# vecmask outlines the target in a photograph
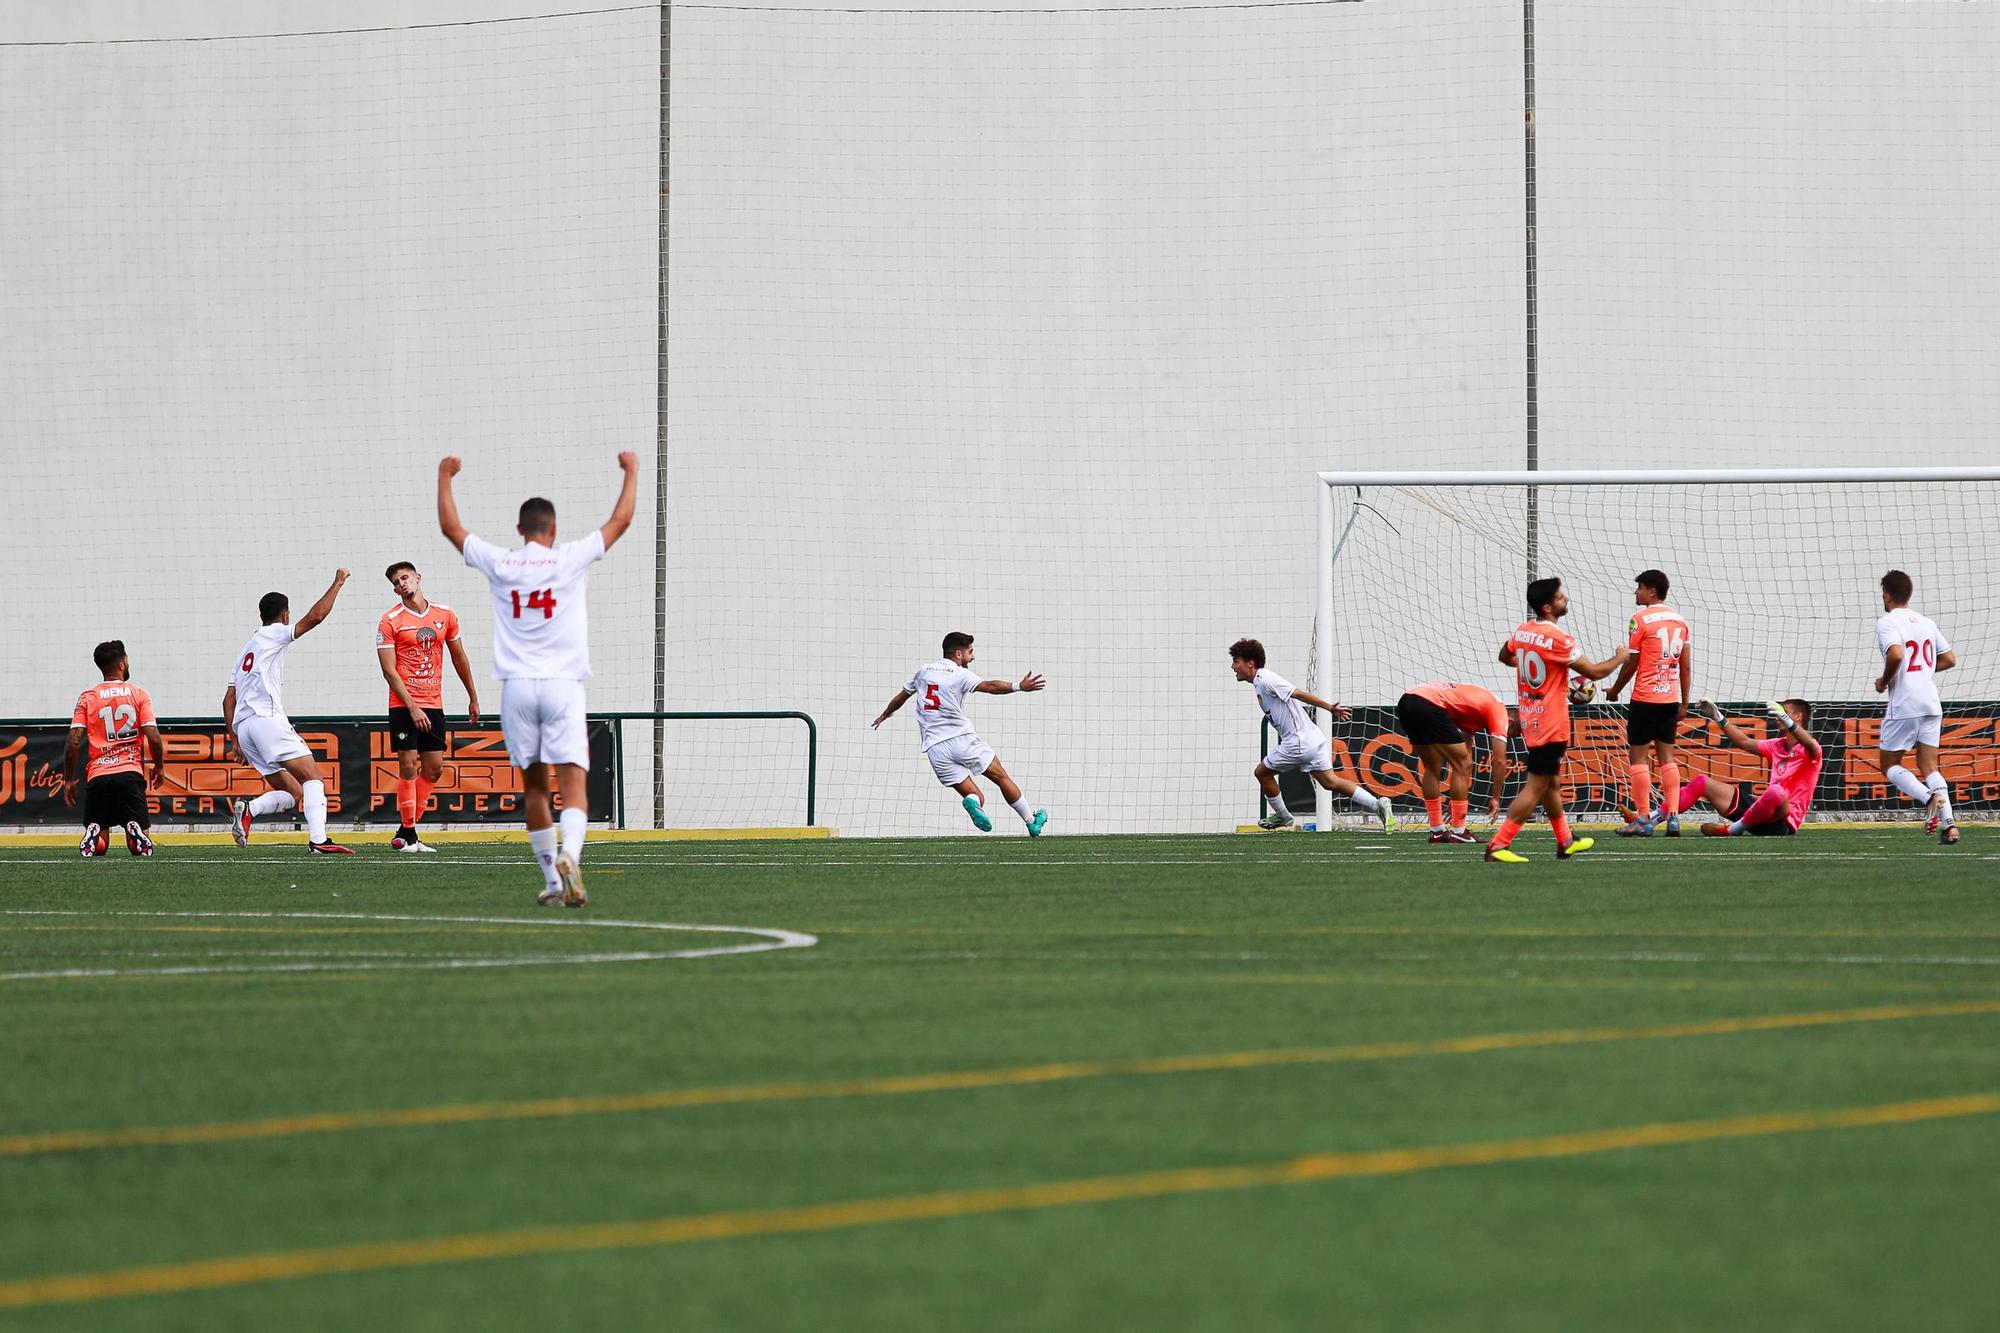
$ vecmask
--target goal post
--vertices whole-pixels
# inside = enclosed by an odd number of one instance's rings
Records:
[[[1946,718],[1943,767],[1961,818],[2000,814],[2000,653],[1989,605],[2000,576],[2000,468],[1392,472],[1319,472],[1316,601],[1308,689],[1359,710],[1348,724],[1328,719],[1338,767],[1400,800],[1416,796],[1414,760],[1394,732],[1394,703],[1410,685],[1441,678],[1481,683],[1512,703],[1513,676],[1498,660],[1499,645],[1526,616],[1525,586],[1530,577],[1561,576],[1572,607],[1565,623],[1587,657],[1602,660],[1624,642],[1636,573],[1658,567],[1672,580],[1668,602],[1691,621],[1694,694],[1729,706],[1797,696],[1815,704],[1814,732],[1828,750],[1813,817],[1856,820],[1910,815],[1874,762],[1882,701],[1871,689],[1882,662],[1874,638],[1882,573],[1897,567],[1915,578],[1914,608],[1932,617],[1957,651],[1958,669],[1940,679]],[[1625,780],[1624,705],[1580,706],[1564,787],[1584,816],[1609,817]],[[1721,746],[1718,730],[1691,719],[1683,732],[1683,767],[1762,780],[1756,759]],[[1315,789],[1315,811],[1322,830],[1334,820],[1334,797]],[[1745,717],[1753,733],[1763,726],[1762,714]]]

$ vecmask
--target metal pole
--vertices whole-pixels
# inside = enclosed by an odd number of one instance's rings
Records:
[[[1526,470],[1539,470],[1538,266],[1537,234],[1536,129],[1536,77],[1534,0],[1523,0],[1524,115],[1525,281],[1525,419]],[[1526,563],[1529,582],[1538,577],[1539,519],[1539,491],[1532,485],[1526,490]]]
[[[1317,548],[1318,565],[1316,586],[1317,602],[1315,622],[1316,636],[1315,653],[1318,664],[1318,693],[1330,701],[1338,698],[1332,679],[1334,631],[1333,561],[1336,514],[1333,488],[1321,482],[1318,488]],[[1314,784],[1315,821],[1320,832],[1331,827],[1332,793]],[[1329,716],[1325,721],[1330,732],[1335,720]]]
[[[660,6],[657,239],[655,509],[654,632],[652,710],[657,714],[665,710],[666,695],[668,430],[669,350],[669,228],[670,206],[671,0],[663,0]],[[665,828],[664,720],[657,718],[653,721],[652,752],[652,828]]]

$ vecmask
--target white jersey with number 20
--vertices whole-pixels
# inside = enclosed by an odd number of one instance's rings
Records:
[[[582,539],[552,547],[531,542],[514,549],[503,549],[470,534],[462,547],[465,563],[488,576],[491,591],[494,634],[494,677],[503,681],[520,678],[587,680],[590,676],[586,598],[588,568],[606,554],[601,528]]]
[[[1882,615],[1877,622],[1878,650],[1886,656],[1890,646],[1900,644],[1905,654],[1889,681],[1885,719],[1899,719],[1937,716],[1943,712],[1934,669],[1938,658],[1952,649],[1932,620],[1904,606]]]

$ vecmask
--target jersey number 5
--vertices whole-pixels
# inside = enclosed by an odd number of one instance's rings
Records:
[[[524,604],[531,611],[540,609],[545,620],[551,618],[556,607],[556,600],[551,589],[540,589],[529,592]],[[512,595],[512,614],[514,619],[522,619],[524,603],[520,590],[513,590]]]
[[[927,682],[925,688],[925,701],[923,705],[923,711],[938,711],[941,707],[941,700],[938,694],[937,685],[933,682]]]

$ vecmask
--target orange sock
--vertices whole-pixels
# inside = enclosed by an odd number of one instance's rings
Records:
[[[1572,840],[1572,835],[1566,814],[1557,816],[1551,820],[1551,825],[1558,847],[1567,847]]]
[[[427,812],[434,784],[420,775],[413,782],[415,795],[414,810],[414,817],[410,822],[413,829]]]
[[[1511,818],[1505,818],[1494,838],[1488,844],[1489,848],[1496,850],[1508,848],[1524,826]]]
[[[397,807],[403,827],[410,828],[415,826],[417,809],[416,798],[416,779],[399,779],[397,785]]]
[[[1425,798],[1424,805],[1430,828],[1435,829],[1442,827],[1443,815],[1443,798]]]
[[[1648,763],[1630,764],[1628,770],[1631,803],[1636,818],[1644,819],[1652,813],[1653,807],[1651,799],[1651,768]]]
[[[1454,829],[1465,829],[1469,810],[1469,800],[1452,800],[1449,805],[1450,815],[1450,827]]]
[[[1661,766],[1659,771],[1665,809],[1670,815],[1678,813],[1682,781],[1681,773],[1677,763],[1670,763]]]

